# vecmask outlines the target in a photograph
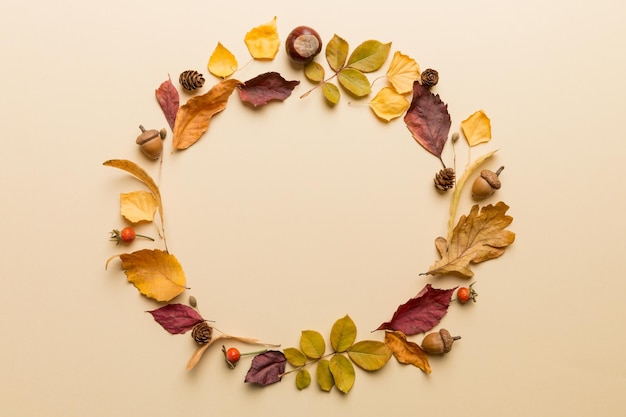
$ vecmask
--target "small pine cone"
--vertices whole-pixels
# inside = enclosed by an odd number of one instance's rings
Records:
[[[442,191],[446,191],[454,187],[455,177],[455,172],[453,168],[446,168],[441,170],[437,173],[435,177],[434,182],[436,188]]]
[[[429,89],[437,84],[439,79],[438,73],[436,70],[432,69],[428,69],[424,70],[421,75],[421,82],[424,87],[429,88]]]
[[[192,91],[201,88],[204,84],[205,80],[203,75],[194,70],[188,70],[181,73],[179,79],[180,84],[182,85],[185,90]]]
[[[212,339],[212,335],[213,329],[206,321],[204,321],[194,326],[191,334],[193,338],[197,343],[202,345],[208,343]]]

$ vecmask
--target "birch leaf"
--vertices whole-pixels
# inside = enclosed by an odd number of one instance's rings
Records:
[[[368,40],[357,46],[348,59],[347,67],[359,70],[359,71],[367,73],[380,69],[388,57],[391,45],[391,42],[387,43],[382,43],[376,40]]]
[[[304,73],[307,79],[309,79],[311,82],[318,83],[323,81],[325,76],[325,72],[324,68],[316,61],[309,62],[304,68]]]
[[[340,92],[337,86],[332,83],[327,82],[322,85],[322,91],[324,96],[329,103],[334,105],[338,103],[340,99]]]
[[[346,60],[348,56],[349,48],[349,44],[344,39],[340,37],[335,34],[331,40],[327,44],[325,52],[326,58],[328,63],[330,67],[334,72],[338,72],[344,67]]]
[[[391,87],[383,87],[370,102],[370,107],[376,116],[388,122],[389,121],[398,117],[405,113],[410,104],[403,95],[399,94]]]
[[[393,353],[394,357],[401,363],[414,365],[429,375],[431,371],[428,359],[428,354],[417,344],[406,339],[406,335],[399,331],[385,332],[385,343]]]
[[[179,150],[186,149],[196,143],[207,129],[213,116],[226,108],[227,102],[230,96],[236,87],[240,82],[237,80],[229,79],[219,83],[214,86],[206,93],[202,95],[191,97],[179,110],[176,119],[173,142],[174,148]]]
[[[335,384],[333,376],[330,370],[330,364],[329,360],[325,359],[318,360],[316,371],[316,379],[321,390],[329,392]]]
[[[226,78],[232,75],[238,68],[238,63],[235,56],[219,42],[211,55],[208,64],[208,69],[211,74],[221,78]]]
[[[392,351],[384,343],[379,341],[365,340],[357,343],[350,347],[347,353],[351,360],[359,367],[367,371],[373,371],[381,369],[388,361],[392,355]]]
[[[120,258],[122,262],[121,266],[125,273],[129,282],[133,284],[143,295],[158,301],[167,302],[179,295],[185,290],[186,279],[182,267],[178,261],[173,255],[161,250],[152,250],[144,249],[128,254],[121,254]]]
[[[355,380],[355,370],[350,360],[341,354],[335,354],[330,358],[329,368],[333,377],[334,382],[336,386],[341,392],[346,393],[353,387]]]
[[[491,127],[490,120],[484,112],[483,110],[479,110],[460,123],[465,137],[470,147],[474,146],[481,143],[485,143],[491,141]]]
[[[176,115],[179,108],[179,93],[171,81],[171,79],[168,75],[168,80],[164,81],[155,92],[156,99],[159,104],[172,131],[174,130]]]
[[[357,97],[362,97],[371,93],[371,86],[369,81],[365,75],[359,70],[352,68],[343,68],[337,75],[338,80],[342,87],[352,94]]]
[[[479,205],[472,206],[469,216],[462,215],[453,231],[452,237],[449,242],[444,238],[440,237],[435,240],[435,244],[441,259],[435,262],[427,273],[431,275],[439,275],[449,273],[457,273],[466,278],[471,278],[474,274],[469,264],[475,264],[499,257],[504,254],[505,249],[515,241],[515,234],[505,228],[514,220],[511,216],[506,215],[509,206],[502,202],[498,202],[495,206],[491,204],[483,207],[479,212]]]
[[[120,194],[120,212],[122,216],[132,223],[138,223],[144,221],[152,222],[157,207],[157,203],[156,199],[151,192],[145,191],[135,191],[130,193],[124,193]]]
[[[254,28],[246,33],[244,40],[245,43],[251,56],[256,59],[266,59],[270,60],[274,58],[278,51],[280,45],[275,16],[271,21],[267,23]]]
[[[330,341],[335,352],[345,352],[354,342],[356,338],[357,330],[355,322],[347,315],[335,322],[331,330]]]
[[[389,81],[397,93],[401,94],[405,94],[412,91],[414,82],[420,78],[420,68],[418,63],[413,59],[396,50],[386,75]]]

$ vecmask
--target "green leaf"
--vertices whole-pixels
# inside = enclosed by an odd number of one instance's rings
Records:
[[[351,68],[343,68],[338,74],[338,82],[348,91],[358,97],[366,96],[371,93],[371,86],[369,80],[362,72],[357,69]]]
[[[334,105],[338,103],[340,98],[340,92],[338,88],[335,84],[327,82],[322,85],[322,91],[324,95],[324,96],[328,102]]]
[[[383,367],[388,361],[392,355],[392,351],[384,342],[367,340],[365,341],[361,341],[353,345],[348,351],[348,355],[356,365],[365,370],[370,371],[374,371]]]
[[[296,378],[296,387],[300,390],[306,388],[310,385],[311,381],[311,376],[308,370],[304,369],[302,369],[297,373]]]
[[[329,367],[334,380],[337,387],[341,392],[346,393],[351,389],[355,381],[355,371],[354,367],[348,358],[340,354],[336,354],[331,357]]]
[[[292,366],[296,367],[300,367],[305,365],[307,360],[305,354],[297,348],[286,348],[283,353],[284,353],[286,359]]]
[[[316,379],[320,389],[326,392],[330,391],[334,385],[334,379],[332,374],[330,370],[330,363],[327,359],[323,359],[318,362],[316,372]]]
[[[331,345],[335,352],[344,352],[349,348],[350,348],[356,339],[357,329],[355,324],[351,318],[347,315],[336,321],[332,327],[330,339]]]
[[[318,62],[312,61],[304,67],[304,73],[307,79],[309,79],[311,82],[318,83],[324,80],[325,74],[324,66],[323,68]]]
[[[364,42],[356,48],[350,56],[347,67],[357,69],[363,72],[372,72],[380,69],[386,60],[390,52],[391,42],[384,44],[376,40],[369,40]]]
[[[325,342],[323,336],[319,332],[311,330],[302,331],[300,342],[300,347],[303,353],[308,357],[314,359],[318,359],[322,357],[325,351]]]
[[[349,46],[347,42],[343,39],[335,34],[331,40],[327,44],[325,53],[327,61],[330,67],[334,72],[338,72],[344,67],[348,54],[349,50]]]

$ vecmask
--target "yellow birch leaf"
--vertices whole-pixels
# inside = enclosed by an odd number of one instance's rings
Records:
[[[404,94],[412,92],[414,82],[420,78],[420,66],[416,61],[408,56],[396,51],[386,74],[389,81],[397,93]]]
[[[490,120],[482,110],[479,110],[471,115],[465,120],[460,123],[465,137],[470,147],[474,146],[481,143],[485,143],[491,141],[491,127]]]
[[[163,302],[168,302],[180,294],[185,290],[186,279],[182,267],[176,258],[166,251],[144,249],[128,254],[120,254],[121,266],[125,273],[129,282],[133,284],[140,292],[147,297]]]
[[[350,347],[347,353],[350,358],[356,365],[365,370],[370,371],[380,370],[388,361],[393,353],[385,343],[379,341],[365,340],[356,343]]]
[[[304,369],[300,369],[302,370],[299,370],[296,376],[296,387],[300,390],[307,388],[310,385],[311,381],[311,375],[308,370]]]
[[[365,75],[360,70],[352,68],[344,68],[337,74],[337,78],[340,84],[350,93],[357,97],[362,97],[371,93],[371,86],[369,81]]]
[[[244,40],[251,56],[256,59],[273,59],[278,51],[280,43],[279,37],[277,32],[276,17],[274,17],[271,22],[255,27],[246,34]]]
[[[428,359],[428,354],[416,343],[408,341],[403,333],[398,331],[385,332],[385,344],[393,353],[393,354],[400,363],[414,365],[429,375],[431,371]]]
[[[340,92],[337,86],[332,83],[327,82],[322,85],[322,91],[324,96],[328,102],[334,105],[338,103],[340,99]]]
[[[370,102],[370,107],[377,116],[387,122],[404,114],[411,104],[407,100],[403,95],[399,94],[391,87],[383,87]]]
[[[346,393],[353,387],[355,380],[355,369],[350,360],[341,354],[335,354],[330,358],[329,368],[333,377],[336,386],[341,392]]]
[[[219,42],[218,43],[210,58],[208,64],[208,70],[214,75],[221,78],[226,78],[232,75],[238,68],[238,63],[235,56]]]
[[[318,62],[312,61],[304,67],[304,71],[306,78],[310,80],[311,82],[318,83],[324,80],[325,74],[324,66],[323,68]]]
[[[132,223],[138,223],[144,221],[152,222],[157,206],[157,202],[153,194],[147,191],[135,191],[130,193],[124,193],[120,194],[120,212],[122,216]]]

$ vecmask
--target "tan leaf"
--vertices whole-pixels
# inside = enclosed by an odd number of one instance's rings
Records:
[[[122,262],[121,266],[130,282],[145,296],[163,302],[168,302],[180,294],[185,290],[186,279],[182,267],[176,258],[167,252],[160,250],[154,250],[144,249],[128,254],[121,254],[120,258]]]
[[[386,121],[389,121],[395,118],[402,116],[411,105],[403,95],[399,94],[390,87],[383,87],[370,102],[370,107],[378,117]]]
[[[145,191],[135,191],[130,193],[124,193],[120,194],[120,214],[132,223],[136,223],[144,221],[152,222],[157,206],[157,202],[152,193]]]
[[[401,363],[414,365],[429,375],[431,371],[428,359],[428,354],[417,344],[407,340],[403,332],[396,331],[385,333],[385,343],[389,349],[393,352],[394,357]]]
[[[175,124],[173,142],[174,148],[179,150],[186,149],[198,141],[202,135],[208,128],[212,117],[226,108],[227,102],[230,96],[240,81],[233,79],[229,79],[219,83],[214,86],[205,94],[190,98],[178,111]]]
[[[238,63],[235,56],[219,42],[218,43],[210,58],[208,64],[208,70],[214,75],[221,78],[226,78],[232,75],[238,68]]]
[[[252,57],[256,59],[273,59],[277,53],[280,45],[279,37],[277,32],[276,17],[274,17],[269,23],[261,25],[249,31],[245,36],[244,41]]]
[[[481,143],[485,143],[491,141],[491,129],[490,120],[482,110],[479,110],[471,115],[465,120],[460,123],[465,137],[470,147],[474,146]]]
[[[413,59],[408,56],[396,51],[386,74],[389,81],[397,93],[404,94],[411,92],[413,89],[413,85],[414,81],[418,80],[420,76],[420,68],[418,63]]]
[[[515,239],[515,233],[504,229],[512,222],[513,218],[505,214],[509,207],[504,202],[498,202],[495,206],[491,204],[483,207],[479,213],[479,205],[474,205],[471,209],[470,214],[461,216],[454,230],[450,242],[442,237],[436,238],[435,245],[442,259],[435,262],[426,274],[437,275],[454,272],[470,279],[474,274],[470,268],[470,264],[475,264],[499,257],[503,254],[507,246],[513,243]]]

